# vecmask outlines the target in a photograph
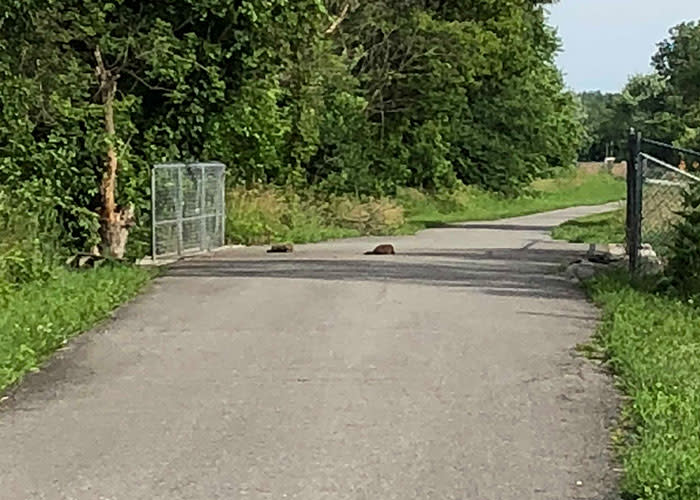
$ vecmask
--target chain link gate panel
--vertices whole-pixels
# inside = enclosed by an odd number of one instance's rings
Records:
[[[672,165],[668,162],[643,151],[644,148],[653,148],[657,154],[672,154],[700,158],[700,152],[644,138],[632,129],[629,140],[629,157],[627,177],[628,192],[627,201],[627,246],[630,257],[630,272],[636,272],[639,266],[641,249],[644,244],[649,244],[659,258],[664,259],[668,257],[676,225],[681,218],[680,212],[683,207],[684,193],[700,182],[700,177]]]
[[[225,245],[225,165],[218,163],[174,163],[154,165],[152,171],[152,256],[155,261],[159,256],[180,256],[189,252],[206,251]]]
[[[643,180],[642,193],[642,243],[649,243],[660,256],[666,256],[670,250],[669,246],[673,239],[676,224],[682,219],[680,213],[684,206],[684,193],[700,181],[698,177],[645,153],[641,153],[642,161],[642,176]]]

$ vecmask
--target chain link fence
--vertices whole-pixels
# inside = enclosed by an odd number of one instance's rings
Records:
[[[679,213],[683,208],[684,193],[696,183],[700,182],[700,178],[695,176],[647,154],[641,152],[643,181],[642,194],[642,243],[650,244],[659,256],[668,255],[669,245],[673,238],[673,231],[680,218]]]
[[[627,179],[627,245],[630,258],[630,269],[633,273],[638,269],[642,250],[645,245],[650,245],[657,256],[663,259],[668,257],[676,225],[681,217],[680,213],[683,208],[685,192],[700,182],[700,177],[675,166],[663,160],[644,152],[643,148],[648,147],[663,156],[674,156],[683,155],[700,157],[700,153],[645,138],[632,130],[629,142],[630,157]]]
[[[180,255],[190,252],[210,250],[224,245],[225,233],[225,166],[219,163],[175,163],[154,165],[152,172],[152,256],[155,261],[158,257]]]

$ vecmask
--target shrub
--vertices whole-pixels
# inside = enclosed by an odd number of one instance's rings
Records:
[[[671,246],[671,255],[668,266],[668,272],[672,286],[684,297],[688,298],[693,296],[700,295],[700,183],[692,189],[686,192],[681,213],[682,219],[675,227],[675,233]]]
[[[22,196],[8,194],[0,191],[0,295],[17,285],[35,280],[42,280],[50,276],[55,269],[55,265],[60,259],[59,232],[56,222],[56,212],[46,201],[30,201]]]
[[[238,188],[229,191],[227,206],[227,241],[232,243],[253,244],[264,244],[276,241],[305,242],[314,242],[332,238],[356,236],[362,234],[381,234],[392,233],[404,225],[404,209],[396,203],[388,199],[345,195],[327,195],[317,191],[304,191],[300,193],[290,189],[258,186],[250,189]]]
[[[0,309],[0,393],[8,386],[20,380],[26,372],[36,370],[51,352],[64,345],[71,337],[89,328],[120,304],[134,296],[151,277],[153,273],[138,267],[110,264],[99,268],[76,272],[56,268],[53,278],[43,282],[29,283],[3,297]]]

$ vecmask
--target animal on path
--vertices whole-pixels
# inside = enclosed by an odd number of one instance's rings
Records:
[[[384,244],[378,246],[372,251],[365,252],[365,255],[395,255],[395,250],[393,245],[388,244]]]
[[[269,250],[268,249],[268,253],[290,253],[294,252],[293,245],[288,243],[286,244],[273,244]]]

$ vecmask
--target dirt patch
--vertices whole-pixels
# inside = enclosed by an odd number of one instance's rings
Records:
[[[596,162],[579,162],[579,169],[589,174],[592,174],[604,172],[608,172],[616,177],[625,178],[627,171],[627,162],[612,163]]]

